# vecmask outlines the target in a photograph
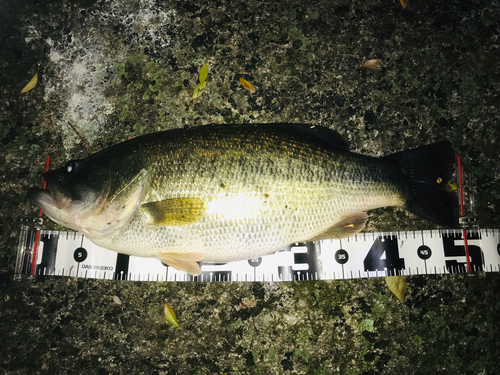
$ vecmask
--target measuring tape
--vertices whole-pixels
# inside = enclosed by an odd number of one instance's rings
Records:
[[[155,258],[144,258],[125,255],[99,247],[80,233],[42,230],[41,210],[37,219],[23,221],[17,256],[15,274],[20,277],[24,275],[52,276],[143,281],[272,281],[331,280],[400,275],[413,275],[476,272],[500,272],[500,234],[498,229],[464,229],[381,233],[363,233],[340,240],[328,240],[293,244],[273,255],[224,264],[201,263],[202,273],[198,276],[192,276],[163,264]],[[465,206],[474,211],[473,186],[472,175],[462,168],[460,157],[458,157],[457,183],[459,188],[462,226],[475,225],[475,221],[465,216]],[[49,166],[50,158],[48,156],[45,171]]]
[[[442,230],[380,233],[363,233],[340,240],[328,240],[293,244],[273,255],[223,264],[201,264],[202,273],[198,276],[193,276],[164,265],[158,259],[135,257],[117,253],[97,246],[79,232],[39,231],[35,227],[41,223],[37,220],[33,223],[23,225],[20,238],[16,268],[16,275],[34,275],[141,281],[286,281],[309,280],[332,280],[399,275],[412,275],[462,273],[470,271],[477,272],[500,272],[500,231],[496,229],[478,229],[465,231],[468,244],[467,258],[463,230]],[[40,241],[36,259],[32,257],[38,232]]]

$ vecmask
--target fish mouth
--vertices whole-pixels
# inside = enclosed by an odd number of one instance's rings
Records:
[[[36,205],[43,210],[45,210],[49,207],[56,207],[55,202],[52,195],[49,191],[36,188],[31,188],[28,193],[28,200],[35,204]]]
[[[70,205],[72,200],[70,191],[67,186],[54,177],[48,172],[43,175],[43,177],[46,182],[47,187],[45,190],[36,188],[29,189],[28,198],[29,200],[44,210],[56,208],[60,210],[66,210]]]

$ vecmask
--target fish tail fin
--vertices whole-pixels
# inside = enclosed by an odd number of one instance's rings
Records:
[[[410,182],[411,187],[404,209],[416,215],[445,227],[458,227],[458,199],[456,193],[451,190],[448,183],[455,170],[455,155],[451,143],[447,141],[443,141],[414,149],[400,152],[383,158],[389,161],[394,162],[399,166],[406,180]]]

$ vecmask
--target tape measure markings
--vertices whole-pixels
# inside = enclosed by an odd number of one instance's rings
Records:
[[[364,233],[340,240],[331,240],[294,244],[271,256],[224,264],[202,264],[202,275],[194,277],[166,266],[156,259],[128,256],[98,247],[80,233],[74,232],[41,231],[39,248],[36,261],[36,270],[31,270],[32,258],[36,231],[24,228],[21,233],[16,270],[17,275],[28,274],[36,271],[36,275],[50,275],[70,277],[143,281],[257,281],[334,280],[367,277],[381,277],[389,275],[413,275],[466,272],[468,259],[473,271],[500,272],[500,235],[498,229],[471,230],[467,232],[469,247],[469,260],[465,255],[464,239],[461,230],[420,231],[377,233]]]

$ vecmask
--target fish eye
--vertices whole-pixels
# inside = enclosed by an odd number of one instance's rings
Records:
[[[75,163],[72,161],[70,161],[66,163],[65,168],[65,169],[67,173],[71,173],[75,168]]]

